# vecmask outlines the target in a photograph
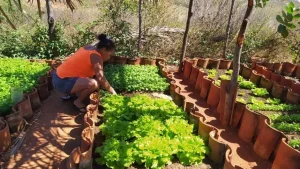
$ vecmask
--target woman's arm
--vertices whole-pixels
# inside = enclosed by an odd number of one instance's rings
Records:
[[[95,54],[91,54],[90,59],[91,57],[91,62],[93,66],[94,72],[95,70],[96,80],[98,81],[99,85],[100,86],[108,91],[113,94],[116,94],[115,90],[114,90],[106,79],[104,75],[103,68],[103,62],[99,55]]]

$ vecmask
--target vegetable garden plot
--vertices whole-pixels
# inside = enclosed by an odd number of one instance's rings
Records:
[[[133,97],[115,96],[110,96],[103,98],[103,105],[105,109],[104,114],[104,122],[99,128],[106,137],[106,141],[104,142],[103,146],[96,148],[96,153],[100,153],[100,158],[96,159],[97,163],[108,166],[110,168],[118,169],[128,167],[136,163],[144,166],[148,168],[164,168],[166,164],[171,164],[175,157],[184,165],[199,164],[209,152],[208,148],[200,137],[192,134],[193,130],[193,125],[188,124],[186,112],[179,108],[171,101],[154,98],[144,95],[134,95]]]
[[[300,119],[299,121],[300,115],[295,113],[300,113],[300,105],[283,103],[280,99],[273,98],[265,88],[260,88],[252,82],[243,78],[240,74],[238,78],[239,85],[237,101],[246,104],[252,110],[269,116],[272,122],[271,126],[285,133],[289,137],[290,141],[290,145],[297,149],[300,149]],[[211,69],[206,71],[209,77],[217,81],[216,85],[220,79],[227,79],[225,80],[231,79],[230,75],[232,74],[232,70],[226,70],[228,71]]]
[[[105,65],[104,70],[105,68],[105,76],[110,83],[115,89],[116,91],[123,92],[127,91],[128,92],[138,91],[157,92],[163,92],[169,89],[169,84],[165,78],[161,77],[158,73],[158,68],[155,66],[144,66],[122,65]]]
[[[11,95],[11,88],[16,87],[22,88],[24,93],[31,91],[37,84],[38,82],[38,78],[43,75],[45,75],[50,68],[47,64],[45,64],[34,62],[30,62],[23,59],[14,58],[16,59],[8,58],[0,58],[0,84],[1,88],[0,93],[0,116],[3,116],[9,112],[13,103],[12,104]]]

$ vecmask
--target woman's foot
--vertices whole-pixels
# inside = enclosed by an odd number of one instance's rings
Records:
[[[85,106],[79,99],[77,99],[73,102],[75,103],[73,103],[77,110],[78,110],[83,113],[86,113],[87,112],[86,108],[86,104]]]
[[[76,100],[77,98],[77,96],[73,94],[72,95],[68,94],[65,95],[60,98],[63,100]]]

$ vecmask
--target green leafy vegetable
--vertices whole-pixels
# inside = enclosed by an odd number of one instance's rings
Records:
[[[243,89],[254,89],[256,86],[253,82],[249,81],[245,81],[247,80],[243,81],[239,83],[239,87]]]
[[[268,98],[267,101],[268,104],[276,104],[274,105],[279,104],[280,104],[281,100],[280,102],[280,99],[274,98]]]
[[[208,70],[208,77],[212,79],[216,76],[217,72],[217,70],[215,69],[212,69]]]
[[[300,139],[294,139],[296,140],[291,140],[289,144],[290,146],[296,149],[300,149]]]
[[[200,137],[192,134],[194,126],[188,123],[186,113],[175,105],[172,101],[161,99],[153,98],[146,95],[135,95],[132,97],[127,97],[115,95],[107,95],[102,99],[105,110],[103,114],[104,116],[104,122],[100,127],[101,131],[107,138],[103,146],[96,148],[96,153],[100,153],[100,158],[96,159],[97,164],[104,164],[111,168],[119,169],[131,166],[135,162],[148,168],[163,169],[167,163],[169,165],[176,156],[183,165],[200,164],[209,151]]]
[[[20,87],[23,89],[23,93],[29,92],[30,91],[36,86],[38,82],[38,78],[43,75],[45,75],[50,68],[47,64],[45,64],[34,62],[30,62],[26,60],[17,58],[0,58],[0,116],[3,115],[7,114],[11,109],[13,102],[12,104],[11,95],[11,89],[14,87]]]
[[[242,98],[237,98],[237,100],[238,102],[246,104],[247,102]]]
[[[227,75],[221,75],[219,78],[222,80],[230,80],[231,77]]]
[[[252,93],[256,96],[264,96],[269,94],[267,90],[264,88],[254,88],[256,89],[252,89]]]
[[[154,92],[152,91],[162,92],[168,90],[169,86],[169,84],[165,78],[161,77],[158,73],[158,68],[154,66],[144,66],[122,65],[106,65],[104,68],[104,72],[105,76],[110,83],[116,90],[121,92],[126,91],[132,92],[135,91],[148,91]]]

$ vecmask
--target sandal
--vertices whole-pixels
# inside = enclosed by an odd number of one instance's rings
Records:
[[[63,100],[76,100],[77,98],[77,96],[73,95],[68,95],[70,94],[63,96],[60,98]]]
[[[86,113],[87,112],[86,107],[87,106],[83,107],[78,107],[74,104],[73,103],[74,108],[83,113]]]

